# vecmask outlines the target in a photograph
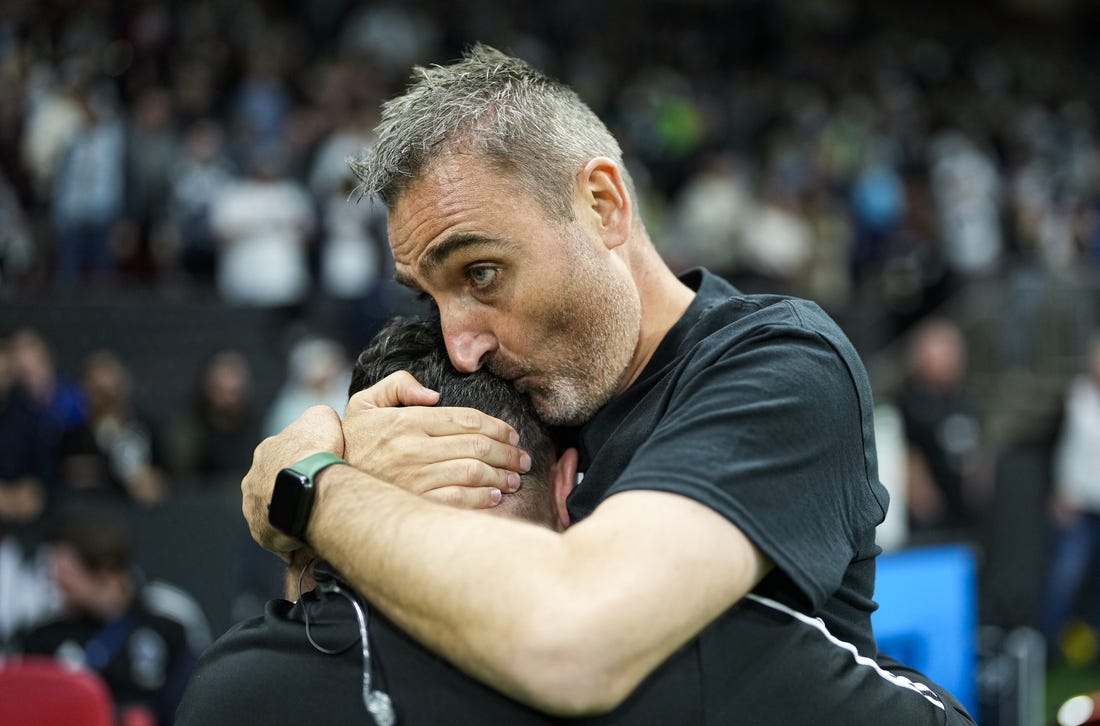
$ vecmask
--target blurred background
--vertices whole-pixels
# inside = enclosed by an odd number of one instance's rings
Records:
[[[522,57],[575,87],[623,143],[651,235],[675,270],[704,265],[751,292],[783,292],[813,299],[838,320],[865,359],[876,393],[881,474],[894,498],[880,541],[889,552],[961,545],[974,570],[974,702],[986,723],[1048,723],[1067,696],[1100,688],[1097,637],[1100,615],[1100,124],[1099,116],[1100,6],[1086,0],[885,1],[833,0],[665,0],[504,4],[487,0],[142,2],[7,0],[0,11],[0,650],[22,629],[59,608],[47,544],[59,521],[89,509],[119,514],[134,535],[136,565],[146,579],[173,583],[191,596],[211,636],[252,613],[281,589],[280,563],[251,544],[239,513],[239,482],[256,443],[318,401],[343,409],[350,363],[383,320],[418,304],[392,284],[383,208],[357,194],[345,160],[370,144],[380,101],[401,92],[413,63],[446,63],[477,39]],[[1021,632],[1038,636],[1016,652],[1003,641]],[[1012,700],[1023,690],[1038,694],[1039,709]],[[925,582],[921,596],[934,600],[937,585]]]

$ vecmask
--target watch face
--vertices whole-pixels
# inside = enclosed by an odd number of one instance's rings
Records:
[[[283,469],[277,474],[268,513],[268,519],[270,524],[284,533],[299,539],[308,519],[311,501],[312,485],[308,477],[292,469]]]

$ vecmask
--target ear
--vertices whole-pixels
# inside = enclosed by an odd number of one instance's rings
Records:
[[[550,475],[554,510],[561,530],[568,528],[570,520],[566,503],[567,498],[575,486],[579,454],[575,448],[568,448],[551,467]]]
[[[633,214],[632,203],[620,165],[611,159],[604,157],[592,158],[579,173],[578,188],[582,196],[583,208],[590,211],[607,248],[611,249],[625,242],[630,236]]]

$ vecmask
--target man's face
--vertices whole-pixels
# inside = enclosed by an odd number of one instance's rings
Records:
[[[458,370],[470,372],[484,365],[529,395],[540,416],[549,423],[566,426],[585,422],[621,388],[638,341],[641,311],[636,288],[623,261],[602,243],[597,214],[578,197],[576,221],[553,220],[538,202],[519,191],[513,180],[472,155],[455,153],[445,155],[400,197],[390,215],[390,236],[399,281],[430,296],[438,306],[449,357]]]

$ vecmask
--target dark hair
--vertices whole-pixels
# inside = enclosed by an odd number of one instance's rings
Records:
[[[521,491],[530,487],[545,488],[549,481],[549,470],[555,450],[546,428],[525,396],[516,391],[509,382],[494,375],[484,368],[469,374],[459,372],[449,361],[438,319],[396,318],[385,325],[370,344],[359,356],[353,370],[349,396],[374,384],[392,373],[403,370],[408,371],[422,384],[440,393],[438,405],[475,408],[513,426],[520,434],[520,445],[532,458],[532,467],[523,480]]]
[[[86,569],[93,571],[112,570],[127,570],[131,564],[132,550],[132,539],[129,529],[116,517],[104,514],[87,513],[71,517],[59,526],[51,538],[53,542],[70,546]]]

